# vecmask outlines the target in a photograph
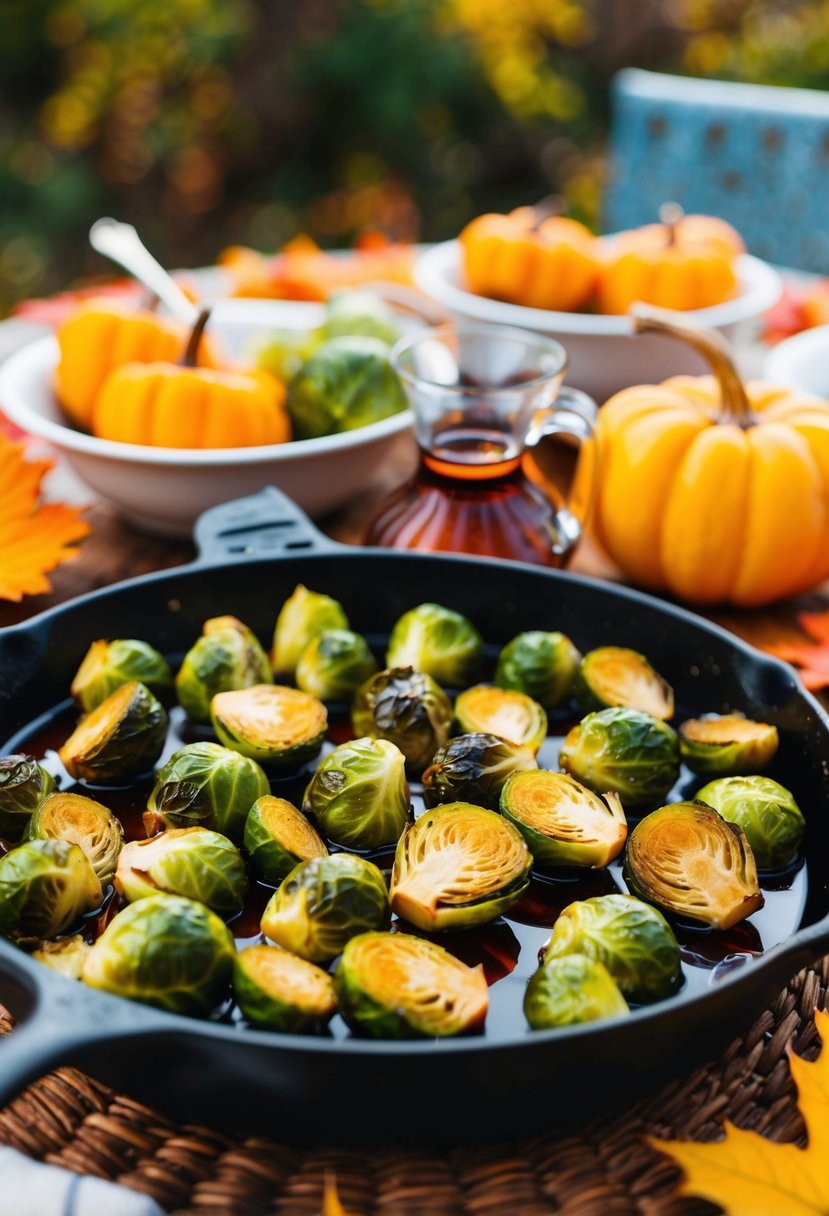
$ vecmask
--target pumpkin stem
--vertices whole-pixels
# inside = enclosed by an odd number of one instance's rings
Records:
[[[211,312],[211,308],[202,308],[199,313],[190,335],[181,363],[181,367],[192,368],[196,367],[198,351],[202,336]]]
[[[532,205],[533,221],[529,230],[536,233],[547,219],[563,215],[567,208],[567,203],[563,196],[556,194],[550,194]]]
[[[668,247],[675,245],[677,241],[677,229],[680,222],[684,217],[685,213],[681,205],[676,202],[670,201],[663,204],[659,209],[659,220],[665,227]]]
[[[653,333],[676,338],[691,346],[707,360],[719,384],[721,399],[720,423],[736,425],[746,430],[756,424],[757,420],[740,377],[734,365],[728,344],[718,331],[697,326],[685,321],[677,321],[673,312],[636,304],[629,310],[635,333]]]

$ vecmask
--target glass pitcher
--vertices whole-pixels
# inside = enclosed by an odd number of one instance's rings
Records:
[[[573,552],[582,532],[592,493],[595,469],[595,445],[592,441],[596,404],[587,394],[562,385],[567,362],[565,349],[556,340],[527,331],[494,325],[462,323],[421,330],[398,341],[391,357],[406,389],[414,415],[414,430],[420,450],[419,466],[413,478],[380,504],[368,526],[364,543],[386,547],[489,555],[561,567]],[[546,436],[557,435],[582,449],[567,499],[544,476],[531,451]]]

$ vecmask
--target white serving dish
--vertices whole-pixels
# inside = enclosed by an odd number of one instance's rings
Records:
[[[829,400],[829,325],[823,325],[802,332],[782,341],[769,352],[763,366],[763,379]]]

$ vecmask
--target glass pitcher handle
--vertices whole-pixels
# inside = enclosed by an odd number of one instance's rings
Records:
[[[594,434],[594,425],[598,412],[598,405],[587,393],[564,385],[552,404],[538,413],[525,439],[528,446],[533,447],[544,437],[556,435],[570,435],[576,440],[581,450],[577,467],[567,499],[557,512],[555,518],[558,541],[551,547],[557,556],[566,557],[581,537],[589,515],[597,482],[597,447]]]

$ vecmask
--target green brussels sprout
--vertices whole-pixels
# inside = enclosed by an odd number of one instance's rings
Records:
[[[168,723],[166,710],[150,690],[138,682],[132,681],[120,687],[83,718],[58,752],[61,762],[72,777],[94,783],[104,783],[122,781],[152,768],[161,755],[165,743]]]
[[[603,963],[627,999],[636,1003],[649,1003],[670,996],[682,983],[680,949],[674,933],[662,914],[655,908],[630,895],[616,893],[574,902],[566,907],[556,920],[551,937],[541,951],[542,962],[568,955],[582,955]]]
[[[424,603],[408,611],[401,616],[392,629],[386,655],[386,668],[411,667],[430,676],[442,686],[463,687],[475,678],[481,662],[483,642],[480,634],[466,617],[459,613],[435,603]]]
[[[497,687],[523,692],[547,710],[555,709],[567,701],[572,694],[575,676],[582,656],[571,640],[561,632],[529,631],[520,634],[510,641],[499,653],[493,682]]]
[[[589,714],[566,735],[558,760],[562,768],[595,792],[611,791],[618,794],[627,805],[640,806],[661,801],[677,780],[679,773],[679,751],[677,733],[664,722],[644,712],[621,707],[614,707]]]
[[[427,808],[432,808],[442,803],[463,801],[492,810],[498,810],[501,791],[507,779],[516,773],[537,768],[536,759],[528,748],[517,746],[495,735],[478,732],[457,736],[449,741],[435,753],[432,763],[422,775],[424,801]]]
[[[203,634],[185,656],[176,678],[176,689],[179,702],[192,721],[209,723],[211,699],[218,693],[272,682],[273,675],[267,655],[253,632],[234,616],[222,616],[205,621]]]
[[[805,826],[803,815],[789,790],[772,779],[761,776],[734,776],[711,781],[696,793],[696,800],[712,807],[729,823],[737,825],[745,834],[757,865],[762,869],[777,870],[788,866],[797,856]]]
[[[631,649],[613,646],[605,646],[593,650],[584,655],[575,678],[575,693],[583,711],[597,710],[614,707],[624,707],[640,711],[660,720],[672,718],[674,711],[674,696],[672,688],[655,670],[643,655]]]
[[[253,760],[216,743],[205,742],[188,745],[176,752],[157,773],[155,783],[148,800],[148,809],[143,818],[148,836],[169,827],[203,826],[222,833],[235,841],[241,840],[248,811],[259,797],[269,792],[269,782],[262,768]]]
[[[579,866],[597,868],[604,867],[620,853],[627,837],[627,823],[618,795],[608,792],[603,800],[566,774],[537,770],[512,775],[504,786],[500,798],[500,811],[523,835],[536,862],[545,866]]]
[[[301,655],[310,642],[322,633],[338,630],[349,630],[349,622],[341,605],[329,596],[310,590],[300,583],[282,606],[277,618],[273,637],[272,660],[274,671],[294,676]]]
[[[384,419],[407,409],[408,403],[403,386],[389,359],[388,346],[375,338],[364,336],[344,336],[325,340],[299,371],[289,385],[286,403],[295,439],[308,439],[353,430]]]
[[[269,332],[267,336],[252,353],[257,367],[270,372],[287,384],[314,353],[319,346],[323,336],[321,329],[309,330],[276,329]]]
[[[601,961],[578,953],[548,958],[529,980],[523,1003],[524,1012],[531,1029],[549,1029],[594,1021],[629,1014],[629,1007],[615,980]]]
[[[327,301],[325,321],[322,326],[322,335],[326,339],[348,336],[364,336],[376,339],[391,347],[400,335],[394,314],[387,304],[376,295],[368,291],[355,290],[336,293]]]
[[[393,1039],[446,1037],[480,1029],[484,1023],[488,1008],[488,990],[482,967],[470,968],[436,943],[409,934],[371,932],[352,938],[345,947],[335,975],[335,984],[343,1018],[354,1031],[375,1038]]]
[[[339,954],[349,939],[365,931],[386,928],[390,918],[389,896],[383,875],[377,867],[363,858],[348,853],[338,853],[329,856],[314,858],[295,867],[268,902],[261,920],[262,933],[280,946],[312,962],[328,962]]]
[[[232,936],[224,921],[202,904],[175,895],[157,894],[129,905],[115,916],[92,947],[85,961],[81,979],[90,987],[176,1013],[197,1016],[207,1015],[228,994],[236,951]]]
[[[662,807],[643,818],[632,831],[625,856],[624,877],[632,893],[674,915],[700,921],[717,929],[728,929],[763,906],[754,858],[745,836],[739,827],[725,821],[717,811],[701,803],[683,802]]]
[[[83,967],[91,946],[79,933],[54,941],[44,941],[38,949],[34,951],[32,957],[52,970],[74,980],[81,980]]]
[[[463,733],[487,732],[496,735],[517,746],[528,747],[533,754],[538,751],[547,734],[547,715],[541,705],[522,692],[480,684],[463,691],[455,700],[454,715]]]
[[[363,737],[339,745],[321,762],[305,790],[303,812],[313,815],[329,838],[348,848],[369,849],[397,842],[405,828],[409,812],[409,794],[404,771],[404,757],[395,745],[385,740]]]
[[[356,691],[377,669],[377,664],[365,640],[359,635],[348,630],[330,630],[321,634],[308,643],[301,655],[296,667],[296,682],[299,688],[323,701],[350,701]]]
[[[383,739],[395,744],[405,757],[407,771],[418,776],[431,761],[435,753],[448,739],[452,720],[452,706],[445,693],[430,676],[407,667],[383,670],[374,675],[356,692],[351,711],[351,720],[355,735]]]
[[[40,803],[55,787],[55,778],[30,755],[14,754],[0,758],[0,836],[15,843],[21,839],[32,815]]]
[[[247,688],[215,694],[210,709],[213,727],[220,741],[227,746],[275,770],[294,771],[319,754],[327,726],[327,712],[323,703],[311,695],[293,687],[269,684],[260,684]]]
[[[115,886],[121,896],[130,903],[161,893],[176,895],[202,903],[222,917],[233,916],[242,910],[247,892],[248,882],[245,864],[239,851],[227,837],[205,828],[191,827],[168,830],[148,839],[129,842],[122,850],[115,876]]]
[[[713,714],[683,722],[679,728],[680,757],[694,773],[703,776],[737,775],[754,774],[768,766],[778,749],[779,739],[777,728],[773,725],[749,720],[738,712],[724,715]]]
[[[85,914],[100,906],[103,896],[101,885],[87,857],[77,845],[61,840],[49,839],[26,842],[0,858],[0,932],[13,939],[50,938],[62,934]]]
[[[95,640],[87,652],[72,682],[70,694],[84,712],[90,712],[122,685],[131,681],[139,681],[159,696],[172,686],[172,674],[166,659],[148,643],[135,639]]]
[[[529,884],[532,858],[523,837],[513,825],[496,813],[467,803],[448,803],[426,812],[407,829],[397,847],[391,882],[391,899],[394,912],[418,928],[428,932],[469,928],[495,919],[519,898]]]
[[[75,793],[58,791],[48,796],[32,816],[26,831],[26,839],[60,839],[78,845],[88,858],[103,887],[112,880],[124,840],[124,830],[120,821],[104,806],[96,801]]]
[[[244,844],[254,870],[267,883],[278,885],[300,862],[327,855],[328,850],[324,842],[305,817],[288,800],[268,794],[261,797],[255,802],[246,819],[244,833]]]
[[[308,961],[281,949],[265,945],[253,945],[241,951],[235,960],[233,986],[237,1002],[248,1022],[258,1028],[288,1033],[312,1033],[322,1031],[338,1008],[333,980],[327,973]]]

